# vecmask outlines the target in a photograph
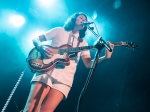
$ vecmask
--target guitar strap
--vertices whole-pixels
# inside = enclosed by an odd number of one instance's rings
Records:
[[[74,38],[77,38],[71,33],[70,33],[67,44],[71,44],[73,47],[74,39]],[[83,39],[79,37],[78,38],[78,42],[76,47],[78,47],[81,41],[82,43],[83,41]],[[71,39],[72,37],[73,39]],[[72,42],[71,43],[71,41],[72,41]]]
[[[83,43],[83,39],[79,37],[78,36],[78,39],[77,48],[82,41]]]
[[[80,43],[83,42],[83,39],[79,37],[78,38],[78,42],[76,47],[79,47]],[[77,58],[78,52],[75,52],[74,55],[74,59],[76,63],[78,62]]]

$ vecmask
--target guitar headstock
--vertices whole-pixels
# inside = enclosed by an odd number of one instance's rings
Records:
[[[139,46],[134,42],[125,42],[124,46],[125,46],[130,49],[130,48],[135,49],[139,49]]]

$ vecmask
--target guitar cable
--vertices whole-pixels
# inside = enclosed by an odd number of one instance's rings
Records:
[[[6,102],[2,110],[1,111],[1,112],[5,112],[6,109],[12,97],[18,86],[22,79],[24,75],[25,70],[26,72],[27,66],[21,74],[18,80],[13,89]]]

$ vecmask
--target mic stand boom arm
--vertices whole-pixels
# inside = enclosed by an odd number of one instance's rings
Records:
[[[76,112],[80,112],[79,111],[84,98],[86,91],[88,87],[88,85],[92,76],[93,73],[95,69],[99,59],[100,53],[100,51],[104,48],[102,47],[106,47],[111,53],[112,50],[108,44],[101,38],[103,37],[101,37],[93,31],[89,25],[86,25],[86,26],[98,39],[94,44],[97,49],[97,51],[94,58],[92,63],[90,69],[89,73],[84,86],[81,92],[79,97],[77,106],[76,111]]]

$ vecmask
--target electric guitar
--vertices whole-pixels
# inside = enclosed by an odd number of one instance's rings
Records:
[[[42,45],[42,47],[49,47],[53,50],[54,56],[52,58],[48,59],[44,58],[40,52],[40,51],[35,48],[32,49],[29,53],[27,60],[28,65],[32,72],[44,72],[49,71],[56,67],[58,65],[68,66],[70,63],[70,57],[76,53],[77,52],[83,51],[85,50],[96,49],[96,47],[94,46],[88,46],[76,47],[74,48],[70,45],[66,44],[64,45],[63,45],[59,47],[54,47],[47,45]],[[116,46],[124,46],[128,48],[139,48],[135,43],[131,42],[114,42],[116,43],[111,43],[114,44]]]

